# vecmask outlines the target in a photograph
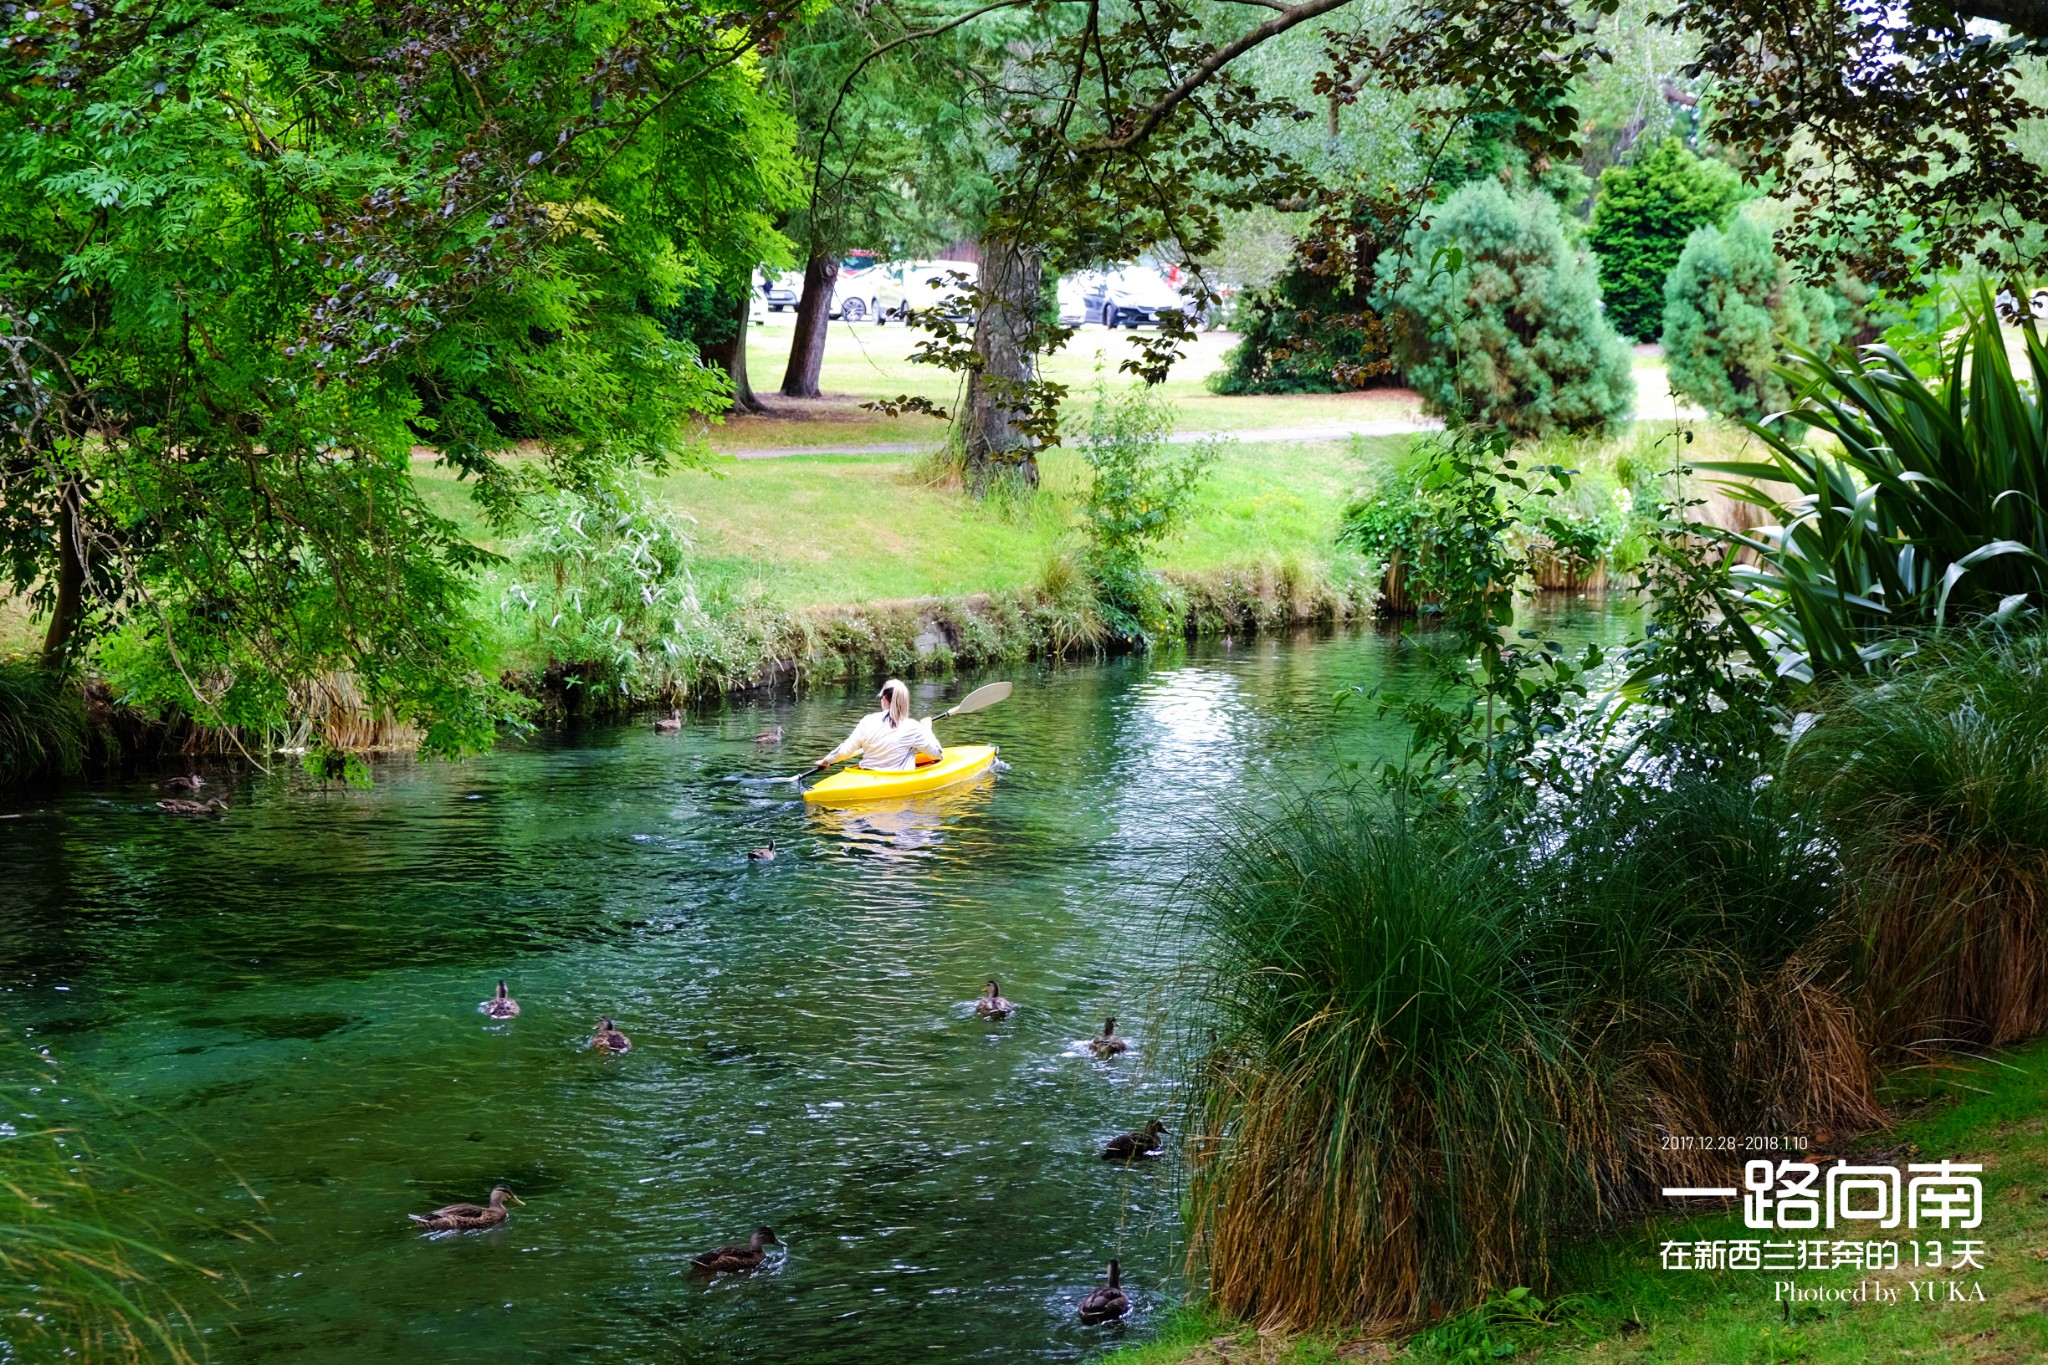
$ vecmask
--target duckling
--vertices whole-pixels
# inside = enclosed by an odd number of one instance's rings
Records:
[[[653,722],[653,729],[656,734],[671,735],[680,733],[682,723],[679,711],[673,710],[666,716],[658,718]]]
[[[212,798],[203,802],[178,798],[167,798],[156,803],[158,809],[173,815],[205,815],[222,813],[230,808],[225,798]]]
[[[1121,1161],[1128,1164],[1138,1159],[1157,1155],[1162,1145],[1162,1136],[1165,1132],[1163,1123],[1155,1118],[1142,1129],[1116,1136],[1106,1144],[1101,1154],[1103,1161]]]
[[[631,1049],[632,1043],[628,1037],[615,1028],[613,1021],[608,1017],[602,1017],[590,1042],[589,1046],[602,1052],[613,1053],[623,1053]]]
[[[1091,1291],[1081,1302],[1078,1310],[1081,1321],[1086,1324],[1097,1324],[1123,1317],[1130,1310],[1129,1296],[1120,1288],[1120,1265],[1118,1259],[1110,1259],[1107,1270],[1108,1284]]]
[[[496,1019],[510,1019],[519,1015],[521,1006],[509,996],[506,981],[499,979],[494,997],[480,1003],[478,1010],[487,1016]]]
[[[498,1184],[491,1190],[487,1205],[460,1203],[442,1207],[426,1214],[408,1214],[412,1222],[430,1231],[468,1231],[488,1229],[504,1223],[507,1217],[506,1202],[523,1203],[504,1184]]]
[[[207,785],[206,780],[198,774],[187,774],[173,777],[161,784],[163,790],[175,792],[197,792]]]
[[[992,1020],[1006,1019],[1014,1010],[1014,1005],[1002,996],[997,982],[992,979],[987,982],[986,992],[976,1001],[976,1013],[981,1017]]]
[[[765,746],[778,746],[783,742],[784,736],[783,726],[777,724],[761,732],[754,737],[754,743]]]
[[[1128,1049],[1128,1044],[1125,1039],[1113,1036],[1116,1023],[1114,1016],[1106,1019],[1103,1033],[1099,1036],[1088,1040],[1088,1047],[1096,1058],[1106,1060],[1124,1054]]]
[[[748,1244],[723,1246],[691,1257],[691,1264],[698,1271],[712,1275],[727,1273],[744,1273],[757,1269],[766,1258],[768,1245],[781,1245],[770,1228],[763,1225],[755,1227]]]
[[[750,850],[747,855],[750,860],[763,862],[775,860],[777,854],[774,840],[771,838],[767,845]]]

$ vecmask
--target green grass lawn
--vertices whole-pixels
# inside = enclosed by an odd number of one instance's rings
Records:
[[[1985,1243],[1982,1270],[1915,1270],[1905,1247],[1900,1269],[1779,1273],[1664,1271],[1657,1252],[1663,1242],[1804,1235],[1747,1231],[1738,1214],[1663,1220],[1588,1247],[1566,1260],[1560,1292],[1547,1307],[1555,1325],[1487,1326],[1474,1315],[1404,1346],[1334,1335],[1263,1339],[1192,1310],[1168,1317],[1153,1344],[1107,1355],[1099,1365],[1319,1365],[1327,1361],[1399,1358],[1420,1365],[1508,1358],[1545,1365],[1781,1365],[1871,1365],[1876,1362],[1953,1362],[1963,1365],[2018,1365],[2048,1360],[2048,1043],[1950,1070],[1926,1086],[1928,1096],[1945,1096],[1890,1131],[1869,1135],[1842,1155],[1883,1165],[1955,1159],[1983,1164],[1983,1226],[1958,1235]],[[1774,1285],[1783,1278],[1808,1286],[1879,1282],[1898,1293],[1898,1302],[1789,1306],[1776,1300]],[[1965,1285],[1963,1301],[1913,1301],[1913,1280]],[[1901,1237],[1944,1241],[1951,1235],[1924,1229]]]
[[[1048,561],[1077,544],[1072,523],[1087,471],[1078,451],[1055,447],[1042,459],[1042,494],[1028,501],[975,501],[956,486],[930,483],[916,457],[799,456],[770,460],[719,459],[711,469],[683,471],[649,483],[652,493],[669,507],[692,519],[699,580],[800,607],[1016,589],[1037,582]],[[1304,568],[1331,575],[1355,562],[1332,544],[1342,507],[1375,467],[1406,445],[1407,437],[1340,443],[1223,443],[1187,533],[1164,554],[1166,567],[1195,571],[1292,559]],[[446,472],[423,465],[420,482],[435,508],[483,536],[465,492]]]

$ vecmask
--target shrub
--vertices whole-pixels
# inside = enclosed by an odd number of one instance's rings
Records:
[[[1385,364],[1385,337],[1372,316],[1367,299],[1335,279],[1297,266],[1265,289],[1246,292],[1236,306],[1233,324],[1241,339],[1225,357],[1224,366],[1208,382],[1213,391],[1224,395],[1349,392],[1359,386],[1339,378],[1339,370],[1366,371]]]
[[[1702,227],[1691,235],[1668,278],[1663,295],[1663,341],[1671,390],[1718,415],[1757,420],[1790,404],[1791,394],[1775,365],[1789,345],[1822,349],[1840,341],[1846,305],[1822,289],[1793,282],[1788,265],[1776,254],[1769,232],[1740,214],[1726,228]]]
[[[1454,420],[1496,425],[1521,436],[1598,429],[1624,416],[1633,405],[1634,387],[1628,352],[1600,312],[1597,283],[1584,253],[1568,243],[1555,202],[1542,194],[1512,197],[1495,182],[1477,182],[1461,190],[1409,237],[1408,277],[1382,263],[1400,368],[1433,410]]]
[[[2048,637],[1997,634],[1930,643],[1905,670],[1882,682],[1862,679],[1842,683],[1809,703],[1820,717],[1792,748],[1789,775],[1821,798],[1856,870],[1854,908],[1864,990],[1877,1038],[1895,1048],[1917,1048],[1939,1038],[1998,1046],[2048,1031]]]
[[[1107,626],[1125,639],[1149,637],[1176,626],[1180,618],[1165,583],[1146,563],[1148,554],[1180,531],[1193,506],[1199,485],[1216,456],[1214,446],[1198,444],[1177,458],[1170,454],[1172,410],[1146,387],[1119,394],[1099,390],[1082,450],[1093,476],[1081,511],[1088,544],[1087,563]]]
[[[82,767],[88,745],[88,724],[77,678],[43,665],[38,659],[0,659],[0,786],[40,776],[73,775]]]
[[[1761,563],[1734,567],[1745,610],[1777,655],[1779,671],[1796,678],[1867,671],[1909,649],[1918,632],[1976,616],[2048,604],[2048,411],[2048,349],[2030,318],[2021,329],[2030,377],[2015,376],[1991,297],[1985,290],[1937,381],[1928,385],[1903,356],[1879,346],[1836,361],[1802,350],[1787,368],[1785,380],[1806,396],[1771,426],[1750,425],[1769,451],[1767,460],[1699,461],[1697,469],[1738,476],[1728,494],[1766,509],[1776,525],[1727,539],[1756,553]],[[1802,430],[1819,433],[1821,449],[1801,443]],[[1791,485],[1791,497],[1775,493],[1757,481]]]
[[[1602,172],[1586,241],[1596,255],[1608,320],[1623,336],[1646,342],[1659,336],[1664,321],[1666,281],[1689,239],[1699,229],[1720,226],[1743,195],[1738,175],[1722,163],[1697,157],[1676,137],[1666,137],[1632,164],[1612,166]]]

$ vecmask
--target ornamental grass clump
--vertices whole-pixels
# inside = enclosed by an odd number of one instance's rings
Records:
[[[1884,681],[1845,683],[1816,702],[1819,717],[1792,748],[1788,773],[1822,800],[1854,870],[1849,907],[1863,995],[1874,1035],[1888,1048],[1910,1050],[1963,1043],[2003,1045],[2048,1032],[2048,638],[1994,633],[1921,645],[1911,664]]]
[[[1794,798],[1743,774],[1603,788],[1570,809],[1501,817],[1350,794],[1308,799],[1232,838],[1193,891],[1204,953],[1192,1123],[1191,1245],[1220,1307],[1269,1325],[1423,1321],[1522,1284],[1542,1289],[1563,1239],[1653,1207],[1660,1185],[1719,1183],[1726,1158],[1666,1142],[1666,1136],[1743,1132],[1807,1133],[1865,1126],[1878,1120],[1867,1044],[1826,933],[1841,892],[1833,848]]]

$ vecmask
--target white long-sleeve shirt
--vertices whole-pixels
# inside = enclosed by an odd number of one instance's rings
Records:
[[[826,758],[825,763],[835,762],[860,753],[862,768],[875,771],[905,771],[916,767],[920,755],[936,760],[944,756],[929,721],[910,718],[894,725],[885,711],[864,716],[849,737]]]

